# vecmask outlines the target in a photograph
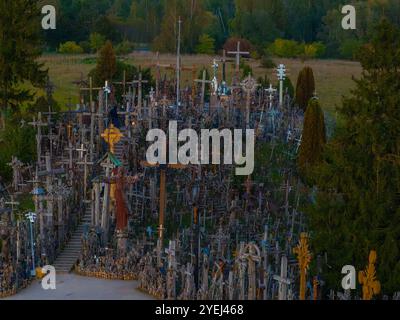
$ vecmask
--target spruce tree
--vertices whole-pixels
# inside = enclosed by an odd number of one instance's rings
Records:
[[[107,41],[104,46],[100,49],[97,63],[96,70],[97,81],[100,81],[103,85],[106,80],[111,81],[114,77],[117,71],[117,61],[115,52],[112,43],[109,41]]]
[[[370,250],[377,250],[377,279],[382,283],[382,294],[392,294],[400,289],[400,208],[399,204],[400,184],[400,149],[399,145],[400,129],[400,30],[384,19],[377,27],[370,43],[364,46],[357,55],[363,69],[361,79],[355,80],[356,86],[349,96],[344,98],[342,106],[339,110],[342,124],[335,137],[326,145],[325,160],[318,170],[316,177],[318,190],[315,203],[307,210],[313,237],[313,247],[316,254],[326,254],[330,268],[325,268],[325,278],[330,288],[340,288],[341,268],[345,265],[354,265],[357,271],[365,267]]]
[[[299,149],[298,164],[300,171],[305,174],[310,169],[319,162],[320,162],[324,146],[326,142],[326,133],[324,115],[319,103],[319,99],[313,98],[310,101],[305,114],[302,141]]]
[[[307,107],[309,100],[313,97],[315,90],[315,82],[312,68],[308,67],[304,67],[299,74],[297,81],[296,90],[296,101],[297,105],[305,111]]]
[[[16,110],[22,103],[33,99],[34,93],[21,84],[28,82],[35,87],[41,86],[45,84],[47,73],[43,68],[43,64],[37,62],[37,58],[41,55],[41,39],[40,35],[41,29],[40,10],[38,4],[39,1],[31,0],[1,0],[0,5],[0,107],[1,111],[0,128],[5,126],[5,114],[8,109]]]

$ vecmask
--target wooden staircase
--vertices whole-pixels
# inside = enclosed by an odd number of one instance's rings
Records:
[[[85,225],[90,225],[91,221],[91,208],[89,204],[86,208],[85,214],[81,222],[77,228],[73,233],[71,238],[66,245],[63,251],[59,255],[56,260],[54,264],[57,273],[66,273],[70,272],[78,259],[81,253],[82,245],[82,241],[81,241],[83,233],[84,233]]]

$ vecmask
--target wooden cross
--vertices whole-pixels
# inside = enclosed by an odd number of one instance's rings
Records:
[[[100,90],[104,89],[102,87],[96,88],[93,87],[93,82],[92,77],[89,77],[89,86],[88,88],[82,87],[81,86],[80,91],[89,91],[90,107],[91,108],[92,108],[93,100],[93,90]]]
[[[175,68],[173,65],[169,64],[160,64],[159,56],[159,52],[157,52],[156,55],[156,61],[158,61],[154,64],[152,66],[156,68],[156,98],[158,99],[160,95],[160,89],[161,75],[160,68],[175,69]]]
[[[34,117],[33,120],[34,121],[27,123],[30,125],[37,127],[37,133],[36,137],[37,147],[37,158],[38,164],[40,167],[41,163],[41,140],[42,138],[41,127],[49,126],[47,125],[49,124],[42,122],[42,115],[40,111],[38,114],[38,119],[36,122]]]
[[[205,88],[206,84],[212,84],[212,81],[210,80],[206,80],[206,71],[204,68],[201,81],[200,79],[195,79],[195,83],[201,83],[201,106],[203,110],[204,108],[205,92]]]
[[[83,189],[84,195],[84,200],[87,200],[87,184],[88,170],[88,166],[94,165],[94,162],[89,162],[88,159],[87,154],[85,154],[84,159],[84,160],[76,163],[79,165],[83,165],[84,167],[84,179],[83,183],[84,183]],[[82,147],[83,149],[83,144]]]
[[[256,90],[258,86],[260,86],[253,77],[249,74],[241,83],[242,89],[246,92],[247,96],[246,101],[246,127],[249,128],[250,126],[250,111],[251,97],[252,93]]]
[[[216,61],[222,62],[222,79],[225,83],[226,79],[226,62],[231,61],[233,60],[227,58],[226,55],[226,51],[224,48],[223,53],[223,54],[222,58],[221,58]]]
[[[248,261],[248,286],[249,284],[248,293],[248,300],[255,300],[256,298],[256,276],[255,271],[256,273],[255,263],[261,261],[261,258],[260,251],[257,245],[253,243],[248,243],[250,244],[247,244],[242,252],[242,258],[247,259]]]
[[[110,127],[105,130],[101,135],[102,138],[106,141],[109,146],[109,148],[110,152],[114,154],[115,152],[115,146],[123,137],[123,135],[118,128],[117,128],[112,124],[111,123]]]
[[[166,206],[166,170],[169,169],[183,169],[187,168],[187,166],[179,164],[171,164],[165,165],[155,164],[151,164],[145,161],[141,161],[141,166],[149,168],[153,168],[156,167],[160,168],[160,184],[159,207],[160,205],[159,212],[159,239],[162,244],[163,238],[164,222],[164,218]]]
[[[83,159],[83,156],[84,152],[88,151],[84,148],[84,144],[81,144],[81,145],[80,149],[76,149],[77,152],[78,150],[80,157],[80,159]]]
[[[274,280],[278,281],[279,285],[278,298],[280,300],[287,300],[287,286],[291,284],[291,282],[287,275],[287,265],[288,263],[287,258],[284,254],[281,259],[281,263],[280,276],[276,275],[272,276]]]
[[[142,74],[140,71],[138,78],[138,80],[134,80],[133,79],[132,84],[136,84],[138,88],[138,114],[141,114],[142,102],[142,85],[148,83],[148,81],[147,80],[143,80],[142,75]]]
[[[311,254],[308,247],[308,237],[307,233],[302,232],[300,236],[300,240],[298,245],[297,247],[293,249],[294,254],[298,255],[297,256],[300,272],[300,288],[299,299],[301,300],[305,300],[306,292],[306,273],[308,269],[308,267],[311,261]]]
[[[248,55],[251,53],[246,51],[241,51],[240,47],[241,45],[240,41],[238,41],[237,44],[237,50],[235,51],[228,51],[228,54],[235,55],[236,57],[236,71],[235,69],[237,79],[239,79],[240,67],[240,59],[242,55]]]

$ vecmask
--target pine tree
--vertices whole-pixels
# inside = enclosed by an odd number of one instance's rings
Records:
[[[96,72],[97,80],[104,84],[105,80],[111,81],[114,77],[114,76],[117,71],[117,61],[115,52],[111,42],[107,41],[104,46],[100,49],[98,61],[97,60]]]
[[[196,47],[196,53],[200,54],[204,54],[211,55],[215,53],[215,39],[214,39],[207,34],[204,34],[200,36],[198,45]]]
[[[315,203],[308,210],[310,227],[313,231],[313,246],[316,253],[327,253],[329,269],[325,270],[325,278],[331,288],[340,287],[341,276],[340,272],[342,267],[349,264],[360,270],[364,267],[370,250],[376,250],[378,255],[377,268],[377,278],[381,282],[383,294],[392,294],[400,289],[400,208],[399,204],[400,184],[400,150],[399,146],[400,128],[400,57],[399,53],[400,41],[400,30],[384,20],[377,27],[370,43],[361,49],[358,56],[363,68],[363,72],[350,96],[343,99],[343,105],[339,110],[343,125],[337,130],[335,138],[326,145],[325,161],[318,170],[316,177],[318,190]]]
[[[318,100],[314,98],[310,100],[309,104],[306,111],[304,121],[304,126],[301,145],[299,149],[298,164],[299,168],[302,173],[307,174],[310,169],[321,161],[322,154],[324,146],[326,143],[326,133],[324,115]]]
[[[0,4],[0,102],[1,116],[0,127],[4,128],[5,122],[5,114],[9,108],[15,110],[24,102],[33,100],[34,93],[27,89],[22,88],[22,84],[25,82],[31,83],[34,87],[44,85],[47,74],[47,71],[43,70],[43,65],[36,60],[41,54],[40,46],[41,46],[40,30],[41,26],[40,13],[38,1],[30,0],[1,0]]]
[[[315,84],[313,72],[312,68],[308,67],[304,67],[300,72],[297,80],[296,91],[296,102],[300,108],[301,107],[305,112],[309,101],[313,96],[315,92]]]

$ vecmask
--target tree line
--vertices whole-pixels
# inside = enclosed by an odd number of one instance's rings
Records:
[[[58,50],[60,45],[68,41],[73,41],[85,51],[96,49],[93,37],[112,41],[114,45],[123,43],[127,51],[133,48],[130,44],[145,43],[151,50],[163,52],[172,52],[176,50],[177,23],[179,15],[183,21],[182,42],[182,52],[187,53],[211,53],[219,51],[230,37],[236,37],[246,39],[252,43],[254,52],[263,55],[268,47],[278,39],[297,42],[301,44],[322,43],[326,48],[322,56],[340,58],[353,58],[356,51],[368,38],[368,34],[378,20],[384,16],[396,25],[400,26],[400,2],[396,0],[372,0],[366,1],[330,0],[155,0],[52,0],[57,9],[57,29],[44,33],[48,50]],[[344,4],[353,4],[357,10],[357,30],[343,30],[341,26],[342,14],[341,9]]]

